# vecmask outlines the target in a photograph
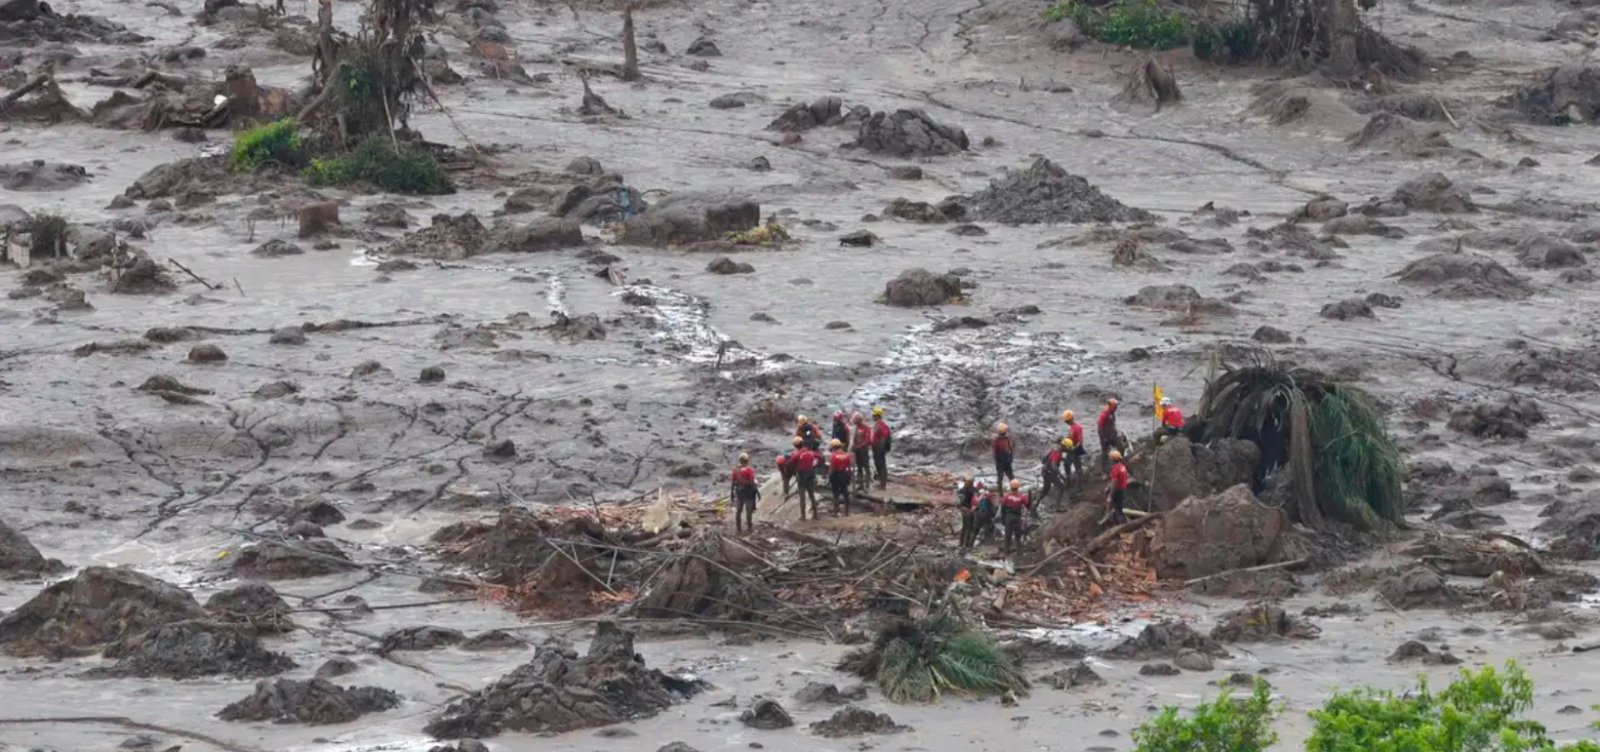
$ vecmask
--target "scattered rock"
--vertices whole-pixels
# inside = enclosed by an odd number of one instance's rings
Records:
[[[1086,663],[1080,660],[1065,668],[1039,678],[1037,682],[1059,690],[1092,685],[1103,684],[1104,680]]]
[[[1180,672],[1178,668],[1169,663],[1156,662],[1143,664],[1138,671],[1141,676],[1160,677],[1177,676]]]
[[[205,609],[221,622],[246,626],[258,634],[282,634],[293,630],[295,626],[290,616],[290,607],[272,587],[263,583],[245,583],[228,590],[213,594],[206,602]]]
[[[851,702],[864,700],[867,695],[866,687],[859,685],[853,685],[841,691],[836,685],[829,683],[809,682],[802,689],[795,693],[794,698],[799,703],[809,705],[825,704],[834,705],[841,705]]]
[[[1461,407],[1453,412],[1448,425],[1453,430],[1481,438],[1527,439],[1531,426],[1544,422],[1545,415],[1535,400],[1508,393],[1497,401],[1488,401]]]
[[[305,252],[299,246],[281,239],[272,239],[250,251],[250,255],[271,258],[302,254]]]
[[[303,578],[344,572],[358,568],[333,541],[323,540],[298,541],[291,545],[269,542],[254,544],[240,551],[233,561],[232,570],[235,575],[246,578],[271,580]]]
[[[1375,318],[1375,314],[1370,304],[1361,298],[1348,298],[1334,303],[1325,304],[1319,314],[1324,318],[1333,320],[1346,321],[1358,318]]]
[[[965,131],[938,123],[920,109],[900,109],[893,112],[878,112],[861,122],[854,145],[866,151],[904,158],[954,155],[966,151],[970,145]]]
[[[54,583],[0,619],[0,644],[10,655],[59,657],[87,655],[126,635],[142,633],[168,623],[204,619],[208,616],[191,595],[180,588],[132,570],[96,566],[83,569],[70,579]]]
[[[1508,300],[1522,299],[1532,295],[1533,290],[1528,281],[1511,273],[1493,259],[1479,254],[1465,253],[1442,253],[1422,258],[1408,264],[1396,274],[1402,283],[1432,286],[1434,295],[1447,298],[1494,298]]]
[[[1314,639],[1320,635],[1320,630],[1306,619],[1290,615],[1276,603],[1260,603],[1226,613],[1220,617],[1219,623],[1210,633],[1212,638],[1220,642],[1258,642],[1277,639]]]
[[[736,262],[725,256],[721,256],[711,261],[707,266],[707,271],[714,274],[724,275],[747,274],[756,272],[753,265],[743,262]]]
[[[707,38],[701,37],[693,41],[686,50],[684,54],[700,57],[721,57],[722,54],[716,44]]]
[[[842,101],[837,97],[820,97],[807,105],[802,103],[790,106],[785,112],[768,124],[767,129],[794,135],[819,127],[841,125],[845,120]]]
[[[587,156],[580,156],[572,159],[565,168],[566,172],[579,175],[598,176],[606,174],[602,163],[598,159]]]
[[[353,367],[349,375],[350,379],[358,379],[378,375],[390,375],[392,372],[380,362],[375,360],[369,360],[360,363]]]
[[[389,690],[373,687],[339,687],[319,677],[308,680],[277,679],[271,682],[259,682],[251,695],[223,708],[217,715],[221,720],[309,724],[318,725],[352,722],[365,714],[393,709],[402,704],[399,695]]]
[[[1210,497],[1195,497],[1181,503],[1160,521],[1149,555],[1159,577],[1166,579],[1189,579],[1270,562],[1279,553],[1281,536],[1288,527],[1288,521],[1282,510],[1264,505],[1257,501],[1247,485],[1238,485]]]
[[[751,707],[742,712],[739,720],[743,725],[760,730],[775,730],[792,727],[795,723],[791,715],[778,703],[774,700],[766,698],[758,698]]]
[[[1466,191],[1452,182],[1441,173],[1429,173],[1409,180],[1396,189],[1392,197],[1394,201],[1411,210],[1427,211],[1439,213],[1469,213],[1476,212],[1477,208]]]
[[[1324,196],[1309,201],[1299,212],[1297,216],[1314,222],[1323,222],[1348,215],[1348,203],[1329,197]]]
[[[1202,296],[1195,288],[1185,284],[1168,285],[1147,286],[1140,289],[1138,293],[1123,300],[1126,305],[1139,306],[1187,314],[1233,315],[1234,308],[1227,302]]]
[[[764,156],[756,156],[746,163],[745,167],[750,170],[757,172],[766,172],[771,171],[772,166],[769,160]]]
[[[682,245],[721,239],[727,234],[753,229],[760,224],[760,207],[755,201],[707,201],[674,196],[662,201],[643,213],[627,219],[617,231],[617,242],[623,244],[661,247]]]
[[[925,269],[915,268],[905,271],[887,283],[885,291],[885,301],[890,305],[905,307],[917,307],[942,305],[961,298],[961,283],[959,278],[952,274],[937,275]]]
[[[446,371],[440,366],[435,365],[423,368],[419,375],[418,381],[421,383],[442,383],[446,378]]]
[[[1402,299],[1398,297],[1382,293],[1375,292],[1367,295],[1364,302],[1375,308],[1399,309],[1402,305]]]
[[[911,730],[909,726],[905,726],[895,723],[891,717],[886,714],[876,713],[854,706],[848,706],[837,711],[829,719],[810,723],[810,730],[814,735],[826,738],[841,738],[872,734],[893,734]]]
[[[1007,224],[1145,222],[1154,221],[1154,216],[1143,210],[1127,206],[1103,193],[1083,178],[1073,175],[1046,159],[1039,158],[1023,171],[1008,171],[1004,177],[991,182],[988,188],[960,200],[969,215],[978,220]]]
[[[204,619],[197,619],[164,624],[112,644],[105,650],[104,657],[118,661],[113,666],[92,669],[89,675],[108,677],[164,677],[178,680],[220,675],[238,678],[252,678],[274,675],[295,667],[295,663],[287,657],[263,648],[252,628]]]
[[[1419,661],[1425,665],[1458,665],[1462,660],[1447,651],[1434,652],[1420,641],[1412,640],[1403,643],[1388,657],[1388,661],[1393,663]]]
[[[205,364],[222,362],[227,360],[227,356],[221,348],[215,344],[204,343],[193,346],[187,356],[188,363]]]
[[[1177,655],[1173,662],[1176,667],[1185,671],[1202,672],[1214,670],[1215,665],[1212,657],[1205,653],[1193,650],[1184,650]]]
[[[1252,340],[1268,344],[1286,344],[1292,342],[1292,337],[1288,332],[1269,325],[1261,325],[1252,335]]]
[[[1216,657],[1226,657],[1227,653],[1217,642],[1197,632],[1188,623],[1166,620],[1145,626],[1138,636],[1128,639],[1105,653],[1108,657],[1126,660],[1149,660],[1155,658],[1174,657],[1183,650],[1194,650]]]
[[[425,651],[458,644],[467,639],[463,633],[455,629],[433,626],[420,626],[399,629],[391,632],[383,637],[376,651],[377,655],[385,655],[397,651]]]
[[[1378,593],[1384,602],[1396,609],[1407,610],[1415,608],[1451,608],[1466,602],[1466,596],[1455,588],[1447,584],[1440,573],[1426,566],[1416,565],[1397,573],[1384,576],[1378,583]]]
[[[839,242],[841,246],[850,247],[871,247],[879,242],[879,237],[867,230],[857,230],[840,237]]]

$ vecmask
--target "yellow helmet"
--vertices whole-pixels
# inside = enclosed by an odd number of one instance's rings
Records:
[[[1004,434],[1008,432],[1008,425],[1002,422],[997,425],[997,433]]]
[[[738,459],[739,464],[744,465],[748,465],[750,461],[750,457],[748,453],[741,453]]]
[[[1075,416],[1074,412],[1069,409],[1063,412],[1062,417],[1063,422],[1070,422],[1074,420]]]
[[[1075,445],[1071,438],[1063,438],[1061,441],[1061,446],[1065,449],[1071,450],[1071,449],[1075,448]]]
[[[1109,459],[1113,462],[1119,462],[1123,459],[1123,455],[1119,450],[1113,449],[1108,454]]]
[[[792,445],[797,447],[801,445],[803,440],[800,436],[796,436],[792,438]]]
[[[872,408],[872,413],[873,417],[882,417],[885,413],[885,409],[880,406],[876,406]]]
[[[838,449],[842,447],[842,441],[836,438],[831,440],[830,447],[834,449]]]
[[[797,420],[798,424],[805,424],[809,422],[808,416],[803,415],[798,415]]]
[[[969,472],[964,475],[964,481],[969,484],[973,483],[974,477],[974,473]]]

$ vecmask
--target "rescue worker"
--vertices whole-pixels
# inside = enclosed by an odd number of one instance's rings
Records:
[[[997,477],[997,483],[1003,484],[1008,478],[1015,479],[1015,475],[1013,467],[1014,451],[1014,446],[1008,432],[1008,426],[1004,423],[999,423],[996,428],[996,435],[992,442],[992,448]]]
[[[1162,438],[1180,434],[1184,431],[1184,417],[1181,411],[1173,405],[1170,398],[1163,397],[1160,401],[1162,409],[1161,423],[1158,429],[1158,436]]]
[[[850,512],[850,500],[852,476],[852,455],[844,449],[844,445],[840,438],[833,438],[830,444],[831,453],[828,459],[830,488],[833,496],[835,516],[839,515],[841,506],[846,517]]]
[[[792,462],[794,453],[801,447],[802,439],[796,435],[792,440],[792,449],[776,458],[776,464],[780,473],[783,489],[783,498],[787,501],[791,492],[791,482],[795,475]]]
[[[977,481],[975,485],[976,493],[976,511],[974,517],[974,537],[981,537],[985,543],[992,541],[995,536],[995,521],[997,509],[993,496],[982,481]]]
[[[738,466],[732,471],[730,496],[734,501],[736,533],[753,532],[753,518],[760,495],[755,469],[750,466],[750,456],[746,453],[739,455]]]
[[[880,406],[875,406],[872,411],[873,417],[872,452],[877,483],[880,489],[886,488],[888,478],[887,467],[887,457],[892,447],[892,441],[891,428],[884,418],[885,410]]]
[[[958,538],[958,549],[962,552],[970,551],[975,545],[977,530],[975,521],[977,498],[977,489],[974,485],[974,476],[969,473],[963,479],[956,489],[956,505],[961,518],[961,525]]]
[[[1013,479],[1010,483],[1010,491],[1002,497],[1000,504],[1001,508],[1001,525],[1004,531],[1004,539],[1001,553],[1005,556],[1010,557],[1021,552],[1021,542],[1023,531],[1023,512],[1028,506],[1028,497],[1022,490],[1020,481]]]
[[[801,415],[797,417],[796,436],[800,437],[805,447],[813,451],[819,451],[822,445],[822,438],[820,428],[809,420],[807,416]]]
[[[1084,439],[1084,433],[1082,425],[1076,421],[1074,412],[1069,409],[1063,412],[1062,419],[1067,425],[1067,434],[1066,438],[1071,440],[1073,446],[1067,457],[1071,472],[1067,473],[1069,480],[1075,477],[1081,479],[1083,471],[1082,459],[1086,454]]]
[[[1055,508],[1059,509],[1066,494],[1067,486],[1063,470],[1069,453],[1073,450],[1074,446],[1070,438],[1063,438],[1058,446],[1052,448],[1043,458],[1041,499],[1049,497],[1053,490],[1056,495]]]
[[[1098,416],[1097,430],[1102,460],[1102,470],[1109,469],[1108,454],[1112,449],[1121,449],[1123,444],[1122,436],[1116,425],[1116,414],[1119,402],[1116,398],[1110,398]]]
[[[838,411],[834,414],[831,434],[831,438],[842,443],[848,444],[850,440],[850,429],[848,425],[845,421],[845,416],[842,411]]]
[[[1131,481],[1131,476],[1123,462],[1122,452],[1116,449],[1110,449],[1107,455],[1112,463],[1108,481],[1108,505],[1111,511],[1111,523],[1116,524],[1121,524],[1127,521],[1125,511],[1126,493]]]
[[[854,413],[852,421],[854,427],[850,442],[850,446],[854,456],[855,484],[858,489],[864,491],[870,489],[872,478],[871,448],[872,444],[872,429],[860,413]]]
[[[823,463],[821,456],[802,442],[791,457],[790,461],[797,479],[798,493],[800,504],[800,520],[806,519],[806,502],[809,497],[811,505],[812,517],[816,520],[819,507],[816,493],[817,479],[817,470]]]

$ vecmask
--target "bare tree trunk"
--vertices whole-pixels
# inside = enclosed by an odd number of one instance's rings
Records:
[[[318,17],[318,37],[316,57],[314,61],[314,73],[318,86],[323,89],[327,89],[330,80],[334,74],[334,68],[337,64],[333,33],[332,0],[319,0]]]
[[[623,11],[623,33],[624,62],[621,77],[624,81],[638,81],[641,77],[638,65],[638,60],[633,13],[636,6],[630,3]]]
[[[1331,70],[1335,76],[1348,78],[1357,76],[1361,74],[1357,45],[1357,32],[1359,21],[1354,0],[1325,0],[1327,4],[1328,38]]]

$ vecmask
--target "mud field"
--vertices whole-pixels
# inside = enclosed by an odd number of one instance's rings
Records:
[[[1004,419],[1020,438],[1019,468],[1031,476],[1066,407],[1087,418],[1112,394],[1142,431],[1154,383],[1192,411],[1213,356],[1249,345],[1354,379],[1380,398],[1413,471],[1407,529],[1369,538],[1353,562],[1295,577],[1284,610],[1311,613],[1320,637],[1229,645],[1212,669],[1156,675],[1099,652],[1161,618],[1207,630],[1247,600],[1178,587],[1092,623],[1007,631],[1072,645],[1103,682],[1058,689],[1036,680],[1078,660],[1056,655],[1023,664],[1035,687],[1015,703],[950,699],[933,706],[892,705],[872,690],[855,705],[893,716],[894,734],[835,738],[809,727],[838,708],[794,698],[807,683],[854,684],[832,666],[849,647],[824,640],[700,628],[641,630],[635,647],[647,666],[711,685],[645,719],[592,729],[509,730],[484,740],[490,750],[655,750],[675,741],[694,749],[1130,750],[1129,732],[1163,704],[1193,705],[1234,672],[1265,676],[1285,703],[1281,749],[1298,749],[1311,710],[1334,688],[1448,678],[1456,666],[1392,656],[1409,639],[1474,666],[1518,660],[1537,683],[1534,717],[1561,739],[1591,738],[1594,654],[1572,652],[1598,638],[1595,587],[1596,414],[1600,140],[1589,125],[1556,126],[1502,102],[1560,66],[1594,65],[1595,11],[1555,1],[1385,2],[1362,15],[1378,31],[1427,54],[1422,76],[1359,88],[1261,66],[1217,67],[1180,50],[1160,55],[1182,85],[1184,102],[1156,109],[1118,96],[1142,57],[1082,39],[1035,0],[824,0],[808,3],[678,0],[637,11],[642,82],[593,73],[621,60],[618,7],[506,1],[456,4],[426,32],[459,76],[411,114],[412,128],[475,159],[452,195],[422,198],[311,188],[292,176],[150,175],[161,166],[228,152],[228,129],[121,128],[93,118],[48,123],[0,109],[0,222],[46,211],[66,217],[77,242],[143,250],[169,284],[130,294],[128,270],[0,268],[0,521],[58,564],[4,558],[0,629],[0,750],[430,750],[453,742],[424,731],[449,706],[529,661],[544,638],[561,634],[586,649],[593,624],[540,621],[429,579],[469,576],[429,542],[439,529],[516,507],[608,507],[688,491],[715,497],[740,451],[766,464],[785,445],[790,416],[885,407],[896,429],[895,472],[986,470],[987,431]],[[217,83],[231,66],[249,66],[260,86],[298,89],[308,74],[315,6],[291,0],[282,17],[133,2],[63,0],[53,12],[97,16],[126,28],[1,18],[0,88],[13,91],[48,63],[64,97],[84,112],[146,68]],[[422,230],[463,214],[536,224],[570,187],[612,173],[633,200],[757,207],[793,237],[786,244],[689,250],[620,241],[610,221],[581,224],[582,242],[452,252]],[[1359,582],[1365,573],[1417,565],[1423,535],[1462,527],[1511,534],[1580,584],[1536,608],[1493,598],[1503,580],[1449,570],[1438,590],[1478,595],[1404,603]],[[15,614],[46,587],[86,568],[121,566],[170,584],[78,578],[76,597],[112,632],[27,649],[43,630]],[[294,628],[167,626],[133,641],[133,591],[174,620],[204,619],[212,595],[270,579]],[[920,109],[915,135],[857,144],[863,108],[881,114]],[[1559,85],[1547,112],[1600,114],[1600,72]],[[1445,463],[1468,482],[1468,502],[1444,508],[1416,468]],[[788,132],[768,125],[828,96],[841,123]],[[1052,171],[1065,171],[1060,211],[1006,191]],[[761,731],[738,720],[758,696],[779,700],[795,727]],[[336,201],[338,224],[301,238],[300,206]],[[932,271],[900,306],[889,282],[910,268]],[[585,115],[580,70],[612,111]],[[354,29],[361,8],[337,2],[335,23]],[[59,644],[114,643],[112,652],[62,651]],[[428,625],[458,634],[393,633]]]

